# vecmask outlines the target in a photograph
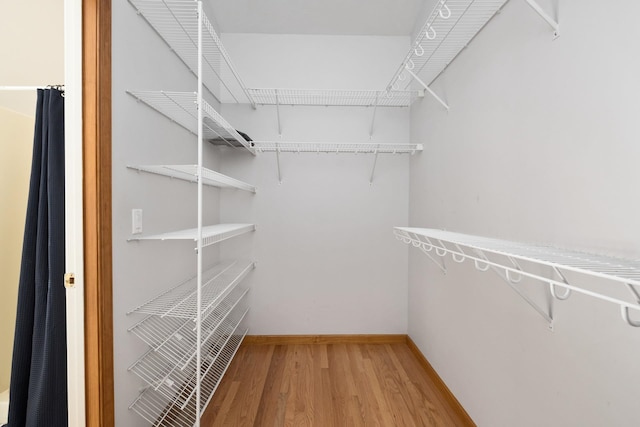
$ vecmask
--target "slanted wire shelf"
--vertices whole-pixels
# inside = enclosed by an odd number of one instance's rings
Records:
[[[149,316],[128,330],[151,347],[154,352],[184,369],[196,348],[196,323],[192,320],[168,317]],[[202,318],[201,325],[213,332],[218,322],[220,322],[247,292],[246,288],[237,286],[232,289],[214,306]]]
[[[170,177],[194,183],[198,181],[198,165],[132,165],[128,168],[140,171]],[[209,169],[203,168],[202,174],[203,178],[203,185],[222,188],[238,189],[254,193],[256,192],[256,187],[246,183]]]
[[[332,106],[389,107],[408,107],[420,96],[420,92],[408,90],[400,91],[358,90],[330,90],[263,88],[249,88],[248,91],[255,100],[256,104],[263,105],[290,105],[313,106]]]
[[[193,92],[144,91],[127,91],[131,95],[195,135],[198,135],[197,93]],[[210,140],[221,139],[230,146],[234,146],[233,140],[237,141],[251,153],[256,155],[251,143],[246,140],[209,104],[203,100],[203,139]]]
[[[528,244],[451,232],[437,229],[396,227],[394,231],[398,239],[421,250],[435,261],[434,255],[441,257],[451,254],[455,262],[462,262],[466,259],[473,260],[478,270],[485,271],[491,267],[504,272],[506,277],[528,277],[549,284],[552,295],[559,299],[566,299],[571,291],[591,296],[620,306],[623,319],[632,326],[640,327],[640,321],[632,320],[629,316],[629,309],[640,310],[640,295],[638,287],[640,286],[640,260],[631,260],[537,244]],[[607,287],[607,292],[597,292],[570,283],[563,273],[571,272],[607,280],[618,283],[620,287]],[[517,261],[522,261],[552,268],[559,278],[546,277],[538,273],[524,270]],[[564,296],[558,297],[554,287],[564,288],[566,292]],[[485,254],[493,254],[503,258],[498,261],[489,259]],[[621,293],[627,293],[632,301],[619,298]],[[465,251],[463,247],[473,251]],[[512,284],[518,282],[511,279]]]
[[[197,306],[196,297],[197,276],[193,276],[128,312],[127,314],[143,314],[155,316],[192,320],[196,318],[196,310]],[[253,261],[226,261],[218,264],[202,273],[201,302],[201,314],[205,318],[211,309],[256,266]]]
[[[192,398],[188,399],[183,409],[175,397],[170,398],[148,386],[129,407],[154,426],[190,426],[194,424],[199,416],[203,413],[222,379],[248,331],[242,320],[232,332],[225,338],[226,340],[214,363],[207,355],[203,357],[204,363],[201,369],[203,376],[200,386],[202,395],[206,398],[205,404],[201,406],[201,414],[196,414],[196,399]],[[195,383],[191,388],[196,388]]]
[[[184,355],[190,353],[196,345],[196,333],[195,318],[166,317],[150,315],[130,328],[129,331],[151,347],[156,352],[162,353],[166,359],[170,359],[177,364],[184,360]],[[238,301],[245,292],[239,284],[245,273],[219,290],[219,296],[209,302],[208,306],[202,310],[201,324],[210,328],[214,327],[217,321],[231,309],[231,305]],[[207,294],[211,293],[209,288]]]
[[[189,328],[185,328],[179,342],[175,341],[158,349],[151,349],[133,364],[128,369],[137,375],[156,391],[163,393],[168,397],[176,397],[182,405],[191,397],[190,393],[184,393],[185,389],[189,389],[194,382],[196,374],[196,353],[198,349],[193,322]],[[247,289],[238,288],[231,293],[202,324],[203,337],[200,349],[204,361],[207,355],[216,355],[213,350],[218,350],[222,347],[219,343],[239,324],[249,310],[246,300]],[[156,333],[161,336],[164,332],[160,329]]]
[[[425,22],[404,59],[388,84],[387,90],[405,90],[409,88],[413,79],[406,69],[417,75],[428,85],[432,83],[504,5],[509,0],[443,0],[437,2],[435,7]]]
[[[255,224],[219,224],[202,227],[202,248],[255,230]],[[198,228],[191,229],[181,230],[177,231],[150,235],[133,235],[128,241],[149,240],[187,240],[198,241]]]
[[[198,68],[198,2],[191,0],[174,1],[156,0],[128,0],[137,11],[166,43],[169,47],[195,75]],[[248,102],[255,106],[255,102],[252,98],[223,45],[207,16],[203,14],[202,48],[203,62],[203,81],[208,90],[221,102]]]
[[[293,142],[271,141],[254,141],[255,148],[259,152],[275,152],[308,153],[334,153],[393,154],[412,154],[423,150],[423,144],[385,143],[344,143],[322,142]]]

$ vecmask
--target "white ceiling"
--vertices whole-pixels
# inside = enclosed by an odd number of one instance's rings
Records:
[[[208,0],[221,32],[236,33],[304,34],[405,36],[410,35],[417,17],[426,0]]]

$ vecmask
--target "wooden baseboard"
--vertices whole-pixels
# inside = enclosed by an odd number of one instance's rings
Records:
[[[368,335],[363,335],[248,335],[244,338],[243,345],[292,345],[315,344],[380,344],[405,343],[407,339],[406,334],[388,334],[384,335],[376,334]]]
[[[463,423],[464,426],[475,427],[476,425],[464,408],[443,381],[411,338],[407,335],[406,340],[407,345],[438,389],[440,393]]]

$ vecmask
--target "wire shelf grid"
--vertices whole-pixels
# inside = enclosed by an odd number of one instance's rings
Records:
[[[128,312],[127,314],[142,314],[191,320],[196,319],[196,293],[197,275],[184,281]],[[226,261],[202,272],[202,298],[201,309],[202,316],[208,315],[209,311],[236,286],[240,283],[255,266],[254,261]]]
[[[509,0],[440,0],[436,5],[421,29],[408,52],[387,87],[387,91],[396,90],[406,90],[410,87],[412,79],[406,69],[422,77],[427,86],[432,83],[504,5]]]
[[[132,165],[127,167],[140,172],[145,172],[169,177],[195,183],[198,181],[198,169],[197,165]],[[203,185],[221,188],[238,189],[255,193],[257,188],[251,185],[227,176],[218,172],[209,169],[203,168],[202,175]]]
[[[242,321],[226,338],[226,341],[215,361],[208,357],[202,358],[205,362],[201,368],[203,375],[200,385],[201,389],[201,395],[206,397],[205,404],[201,406],[201,413],[196,415],[196,399],[188,398],[186,404],[180,403],[176,397],[170,397],[149,387],[139,395],[130,408],[154,426],[193,426],[198,416],[202,414],[216,390],[248,331]],[[196,387],[194,383],[189,394],[193,394],[193,390]]]
[[[192,72],[196,75],[198,67],[198,13],[197,2],[190,0],[129,0],[136,10]],[[202,43],[203,67],[203,81],[208,90],[221,102],[248,102],[255,106],[254,102],[225,48],[207,16],[203,13],[203,34]]]
[[[398,239],[421,250],[437,263],[434,254],[439,257],[451,254],[455,262],[462,262],[466,259],[472,260],[478,270],[483,271],[493,268],[511,284],[519,283],[514,277],[528,277],[549,284],[553,296],[557,299],[567,299],[571,290],[580,293],[619,305],[624,320],[631,326],[640,327],[640,322],[629,318],[629,309],[640,311],[640,293],[636,287],[640,286],[640,260],[631,260],[537,244],[529,244],[458,233],[435,229],[402,227],[396,227],[394,231]],[[563,272],[571,272],[616,282],[622,286],[617,288],[607,287],[607,291],[595,291],[569,283]],[[525,270],[517,261],[522,261],[536,265],[550,267],[560,278],[547,277],[539,273]],[[565,288],[565,296],[558,297],[555,287]],[[632,301],[621,299],[618,294],[628,292]],[[497,255],[500,260],[490,260],[485,254]],[[465,251],[463,247],[473,251]],[[444,270],[442,265],[438,264],[440,268]]]
[[[218,224],[216,225],[206,226],[202,228],[202,248],[255,230],[255,224]],[[177,231],[151,235],[135,235],[130,238],[129,241],[146,240],[190,240],[197,241],[198,237],[198,228],[182,230]]]
[[[164,351],[151,349],[132,365],[129,369],[143,380],[156,391],[160,392],[171,398],[175,397],[183,405],[191,395],[183,392],[193,386],[197,367],[195,355],[197,350],[194,339],[192,345],[177,361],[173,354],[168,354]],[[200,350],[204,360],[211,359],[214,363],[218,352],[223,346],[224,341],[245,317],[248,311],[247,302],[243,299],[247,291],[240,293],[240,298],[234,295],[237,300],[225,308],[228,312],[215,314],[215,319],[203,325],[203,340]],[[194,330],[191,335],[196,335]]]
[[[194,321],[166,317],[150,316],[131,328],[130,332],[147,344],[157,353],[182,369],[186,367],[195,355],[197,348],[196,325]],[[203,337],[215,334],[217,327],[242,300],[247,293],[249,289],[235,288],[204,318],[201,323]],[[130,368],[135,372],[135,365],[145,359],[141,358]],[[207,342],[204,337],[201,342]]]
[[[384,154],[412,154],[423,150],[423,144],[385,143],[347,143],[313,142],[292,142],[270,141],[254,141],[255,148],[259,152],[265,152],[320,153],[327,153]]]
[[[131,95],[195,135],[198,135],[198,118],[197,93],[191,92],[147,91],[127,91]],[[256,154],[251,143],[243,138],[212,106],[203,100],[203,138],[207,140],[223,140],[231,147],[235,146],[232,141],[237,141],[252,154]]]
[[[372,107],[376,106],[383,107],[409,107],[419,96],[419,92],[410,90],[396,91],[362,90],[328,90],[294,89],[254,88],[249,88],[248,91],[255,100],[256,104],[263,105],[292,105],[315,106],[349,106]]]

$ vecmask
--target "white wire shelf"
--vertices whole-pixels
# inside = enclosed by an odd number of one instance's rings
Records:
[[[197,276],[193,276],[128,312],[127,314],[141,314],[164,317],[192,320],[196,318],[196,296]],[[226,261],[202,272],[201,302],[201,313],[203,317],[207,316],[212,308],[236,286],[240,283],[255,266],[254,261]]]
[[[202,232],[202,246],[205,247],[255,230],[255,224],[217,224],[203,227]],[[198,228],[182,230],[177,231],[151,235],[133,235],[128,241],[149,240],[190,240],[197,241],[198,237]]]
[[[196,372],[196,360],[197,346],[195,325],[192,321],[189,326],[181,329],[179,342],[174,336],[157,348],[152,347],[147,353],[130,366],[128,370],[136,374],[153,388],[169,397],[174,397],[181,399],[180,395],[186,385],[193,382]],[[230,334],[246,315],[248,308],[245,296],[249,289],[235,289],[222,303],[202,324],[202,344],[200,348],[203,357],[212,353],[211,349],[219,349],[223,346],[218,343]],[[161,340],[165,331],[160,328],[154,332]],[[185,403],[187,396],[182,395],[181,403]]]
[[[197,104],[197,94],[193,92],[142,91],[128,91],[129,94],[157,111],[195,135],[198,135]],[[207,140],[223,140],[231,147],[237,145],[232,141],[237,141],[251,153],[256,154],[250,142],[246,140],[207,102],[203,100],[203,138]]]
[[[341,143],[319,142],[292,142],[270,141],[254,141],[255,148],[259,152],[286,152],[299,153],[303,152],[320,153],[332,153],[395,154],[412,154],[423,150],[423,144],[384,143]]]
[[[159,353],[165,358],[177,364],[185,365],[185,355],[190,356],[196,346],[195,319],[190,319],[170,317],[149,316],[129,329],[136,336],[151,347],[155,352]],[[249,291],[244,287],[239,287],[236,285],[224,293],[215,304],[203,310],[201,324],[211,329],[234,308],[236,303]]]
[[[411,73],[419,75],[427,86],[432,83],[502,7],[509,0],[442,0],[437,2],[435,7],[427,19],[404,59],[388,85],[386,90],[406,90],[410,85],[413,79]]]
[[[359,90],[322,90],[300,89],[249,88],[248,91],[258,105],[291,105],[314,106],[333,106],[396,107],[408,107],[420,96],[422,92],[409,90],[397,91]]]
[[[204,362],[201,371],[203,375],[200,385],[204,403],[200,414],[196,414],[196,398],[188,398],[186,405],[180,403],[176,397],[170,397],[149,387],[139,395],[130,408],[154,426],[190,426],[194,425],[198,416],[202,414],[211,398],[215,392],[248,331],[242,321],[235,330],[226,337],[224,344],[214,361],[211,357],[203,357]],[[195,383],[184,389],[184,394],[194,395]]]
[[[192,0],[173,1],[155,0],[128,0],[138,12],[194,74],[197,74],[198,54],[198,11],[197,2]],[[254,102],[222,43],[206,15],[203,14],[202,48],[203,62],[203,82],[210,92],[221,102],[248,102],[255,106]]]
[[[132,165],[127,167],[141,172],[145,172],[165,176],[190,182],[197,183],[198,179],[197,165]],[[255,193],[256,189],[254,186],[209,169],[203,168],[202,174],[203,178],[203,185],[221,188],[238,189]]]
[[[538,307],[515,286],[525,277],[541,281],[548,284],[552,299],[566,300],[572,291],[600,299],[618,305],[624,320],[631,326],[640,327],[640,320],[633,320],[630,316],[629,309],[640,311],[640,260],[630,260],[536,244],[528,244],[450,232],[436,229],[396,227],[394,233],[398,239],[421,250],[445,272],[444,257],[449,253],[455,262],[460,263],[467,259],[473,260],[476,268],[481,271],[486,271],[491,268],[497,273],[537,310],[552,325],[553,321],[552,314]],[[568,272],[604,279],[613,282],[617,286],[607,287],[607,292],[590,290],[570,283],[567,277]],[[552,272],[549,277],[529,268],[529,264],[551,268]],[[563,293],[558,293],[557,288],[563,288]],[[623,295],[627,295],[628,299],[624,299]]]

